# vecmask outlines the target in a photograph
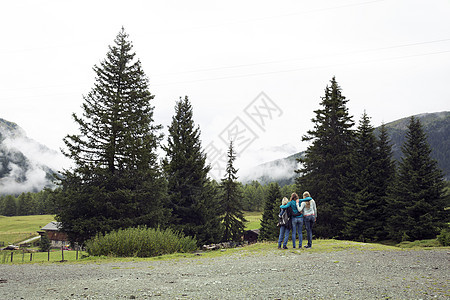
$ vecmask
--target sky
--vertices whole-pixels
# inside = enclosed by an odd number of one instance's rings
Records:
[[[127,32],[150,83],[150,91],[154,96],[155,122],[164,126],[165,134],[173,116],[176,100],[187,95],[193,106],[194,120],[201,130],[202,145],[213,169],[211,174],[215,179],[222,176],[229,138],[233,138],[238,157],[235,163],[241,175],[251,171],[251,167],[305,150],[307,146],[300,138],[313,126],[312,120],[327,86],[334,75],[348,101],[348,109],[357,124],[365,110],[375,126],[415,114],[450,110],[450,0],[372,0],[271,1],[39,1],[8,1],[2,4],[0,56],[0,118],[17,123],[29,137],[55,150],[64,147],[63,136],[79,132],[71,113],[80,115],[83,98],[94,86],[95,76],[92,67],[100,64],[121,28]]]

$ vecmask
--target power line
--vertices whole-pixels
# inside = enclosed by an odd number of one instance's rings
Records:
[[[340,56],[354,54],[372,52],[401,48],[414,46],[428,44],[450,41],[450,37],[445,39],[442,39],[430,41],[418,42],[398,45],[369,49],[358,50],[339,53],[335,54],[331,54],[319,56],[314,56],[302,58],[295,58],[280,60],[276,60],[257,63],[244,64],[229,66],[215,67],[184,71],[178,72],[165,73],[153,74],[157,76],[177,75],[182,74],[195,73],[213,71],[219,70],[240,68],[271,64],[290,62],[297,61],[301,61],[313,59],[318,59],[326,57],[336,56]]]
[[[441,51],[402,56],[387,58],[348,63],[319,66],[303,67],[299,68],[275,71],[267,72],[262,72],[238,75],[234,75],[210,78],[199,79],[182,81],[162,83],[152,83],[151,86],[164,86],[168,85],[181,84],[201,82],[222,80],[240,78],[252,77],[276,74],[295,72],[309,70],[337,67],[370,63],[388,61],[413,58],[424,56],[437,55],[446,53],[450,53],[450,50]],[[11,100],[27,98],[37,98],[48,97],[61,96],[78,95],[78,93],[60,93],[58,94],[38,95],[28,96],[10,97],[6,97],[5,100]],[[416,45],[429,43],[442,41],[446,41],[450,40],[450,39],[444,39],[440,40],[415,43],[402,45],[379,48],[377,49],[385,49],[403,47],[409,45]]]
[[[339,64],[319,66],[307,67],[276,71],[266,72],[254,73],[239,75],[227,76],[211,78],[199,79],[195,80],[174,82],[164,83],[159,84],[157,83],[152,86],[162,86],[167,85],[180,84],[200,82],[220,80],[239,78],[251,77],[284,73],[294,72],[308,70],[336,67],[352,65],[364,64],[377,62],[388,61],[418,57],[423,56],[435,55],[447,53],[450,53],[450,50],[441,51],[435,52],[418,54],[414,55],[410,55],[397,57],[372,60],[350,63]]]

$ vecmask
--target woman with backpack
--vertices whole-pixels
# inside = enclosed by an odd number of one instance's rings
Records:
[[[292,210],[292,216],[291,220],[292,226],[292,234],[293,248],[296,248],[296,236],[298,231],[299,243],[299,248],[302,248],[302,243],[303,237],[302,233],[303,221],[303,216],[301,212],[302,211],[298,211],[297,206],[297,200],[300,202],[308,201],[312,199],[311,197],[308,197],[304,199],[299,199],[298,195],[296,193],[292,193],[290,201],[285,205],[281,205],[280,208],[283,209],[287,209],[289,206]]]
[[[283,209],[282,207],[278,216],[279,217],[279,221],[278,226],[280,226],[280,232],[278,242],[278,249],[281,249],[281,244],[283,241],[283,249],[289,249],[287,248],[287,244],[289,237],[289,233],[292,227],[292,225],[290,219],[290,213],[287,211],[292,208],[289,208],[291,207]],[[289,201],[285,196],[282,200],[282,205],[286,205]]]

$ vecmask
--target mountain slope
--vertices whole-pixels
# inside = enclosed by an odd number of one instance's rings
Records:
[[[23,130],[17,124],[0,118],[0,194],[19,194],[23,192],[36,192],[41,190],[45,187],[52,187],[53,172],[59,168],[58,164],[62,161],[59,153],[51,150],[35,141],[28,138]]]
[[[414,117],[419,118],[428,137],[428,142],[433,151],[431,157],[437,160],[439,166],[442,170],[446,179],[450,181],[450,112],[446,111],[447,112],[427,113],[417,115]],[[294,170],[298,169],[298,165],[295,159],[305,154],[301,152],[285,158],[280,159],[256,166],[249,175],[241,179],[244,183],[256,180],[262,184],[266,184],[272,182],[277,182],[281,185],[292,184],[297,176]],[[388,131],[391,141],[394,159],[399,160],[402,155],[401,148],[404,142],[410,117],[407,117],[385,124]],[[379,131],[379,127],[374,131],[378,135]]]

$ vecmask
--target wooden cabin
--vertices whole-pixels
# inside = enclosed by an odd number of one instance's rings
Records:
[[[68,239],[67,234],[61,231],[60,230],[60,222],[58,222],[52,221],[46,225],[39,231],[38,232],[41,236],[45,234],[46,234],[49,239],[51,243],[51,247],[59,248],[68,245]]]

